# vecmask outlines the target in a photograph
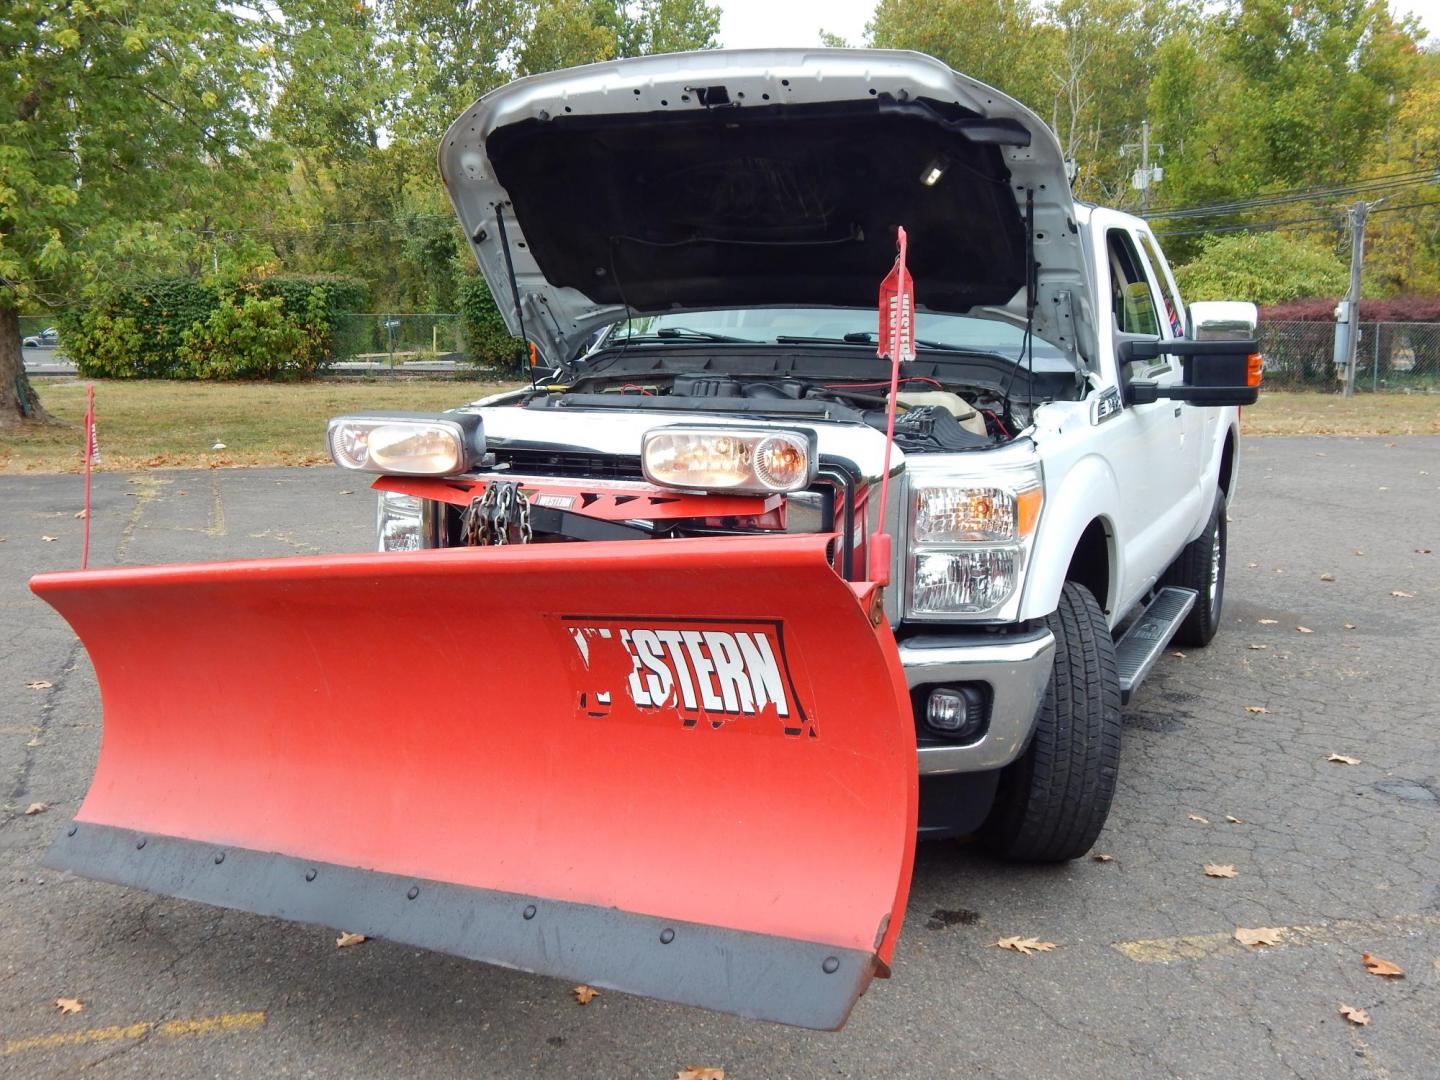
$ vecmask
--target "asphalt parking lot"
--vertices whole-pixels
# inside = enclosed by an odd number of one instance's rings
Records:
[[[1127,711],[1120,792],[1097,851],[1113,858],[1052,868],[1011,868],[955,843],[922,846],[893,979],[875,983],[842,1033],[796,1031],[606,992],[580,1007],[566,984],[377,941],[337,950],[334,929],[292,924],[151,896],[39,869],[44,846],[80,804],[97,753],[101,717],[92,669],[64,623],[24,587],[31,573],[79,564],[81,483],[75,476],[0,476],[0,1076],[67,1076],[546,1076],[668,1078],[685,1065],[724,1067],[727,1078],[847,1076],[1154,1077],[1440,1077],[1440,553],[1440,437],[1247,439],[1241,499],[1233,511],[1225,629],[1210,649],[1168,654]],[[95,485],[93,564],[163,562],[369,549],[374,501],[359,483],[331,469],[100,474]],[[993,946],[1011,934],[1058,943],[1053,951],[1025,957]],[[1232,939],[1235,928],[1280,928],[1277,945],[1253,949]],[[1403,979],[1366,973],[1366,952],[1400,966]],[[1233,864],[1236,878],[1207,878],[1203,864]],[[1368,1026],[1346,1022],[1341,1003],[1368,1011]],[[78,998],[84,1011],[62,1016],[56,998]]]

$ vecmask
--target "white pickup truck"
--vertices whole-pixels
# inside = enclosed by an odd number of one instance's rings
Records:
[[[1203,646],[1219,625],[1226,561],[1226,506],[1237,485],[1238,407],[1257,397],[1253,306],[1182,305],[1160,249],[1142,220],[1073,202],[1058,142],[1033,112],[916,53],[825,50],[658,55],[527,78],[485,96],[455,123],[441,143],[440,169],[469,243],[512,329],[539,353],[527,387],[447,413],[341,416],[327,430],[336,464],[378,475],[380,552],[40,574],[31,586],[71,621],[95,661],[106,717],[95,784],[48,854],[47,865],[200,901],[310,921],[578,981],[807,1027],[838,1028],[872,978],[888,974],[904,917],[917,836],[975,833],[1002,858],[1060,861],[1089,850],[1115,791],[1123,704],[1171,639]]]
[[[1255,401],[1259,377],[1253,304],[1183,303],[1157,240],[1143,219],[1073,201],[1059,144],[1031,110],[925,56],[895,51],[722,52],[648,57],[527,78],[485,97],[454,124],[442,143],[441,170],[478,262],[513,332],[535,342],[548,364],[534,386],[459,410],[482,421],[489,467],[519,478],[530,502],[562,504],[544,495],[547,480],[733,489],[735,480],[663,474],[656,460],[675,446],[650,437],[671,428],[802,431],[816,459],[789,493],[786,531],[842,530],[841,573],[861,573],[863,536],[881,524],[898,539],[885,607],[915,706],[922,836],[977,833],[996,854],[1031,861],[1075,858],[1090,849],[1107,815],[1119,762],[1120,708],[1171,641],[1203,647],[1218,629],[1226,568],[1226,505],[1237,485],[1239,405]],[[888,364],[875,357],[875,288],[893,257],[896,225],[907,228],[918,311],[918,356],[902,373],[890,506],[874,520],[884,441]],[[381,550],[477,542],[472,513],[405,491],[381,493]],[[768,528],[738,517],[732,521],[631,521],[647,535],[692,536]],[[345,440],[352,417],[332,424],[332,446]]]

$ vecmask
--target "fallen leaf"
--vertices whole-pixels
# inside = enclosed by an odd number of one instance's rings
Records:
[[[1225,818],[1226,822],[1232,824],[1245,824],[1244,820],[1231,815],[1226,815]]]
[[[25,809],[24,814],[27,816],[32,816],[43,812],[48,809],[48,804],[41,802],[33,802]]]
[[[1403,969],[1390,962],[1367,953],[1362,955],[1362,960],[1368,972],[1378,976],[1398,978],[1403,978],[1405,974]]]
[[[1274,625],[1278,624],[1278,620],[1266,618],[1258,619],[1259,625]]]
[[[353,495],[355,491],[351,490],[342,490],[338,492],[341,495]]]
[[[1334,575],[1329,573],[1322,573],[1319,578],[1320,581],[1325,582],[1334,582],[1336,579]]]
[[[50,535],[42,535],[42,542],[54,542],[58,540],[58,537]]]
[[[82,509],[74,514],[75,519],[86,519],[88,516],[88,510]]]
[[[1418,549],[1414,549],[1415,553],[1427,555],[1432,553],[1432,549],[1424,548],[1420,548]],[[3,541],[3,538],[0,538],[0,541]]]
[[[46,680],[33,680],[26,683],[27,688],[34,690],[42,690],[52,688],[53,682]]]
[[[1284,928],[1269,927],[1251,928],[1236,927],[1233,937],[1242,944],[1257,947],[1277,944],[1280,940],[1284,933]]]
[[[1307,627],[1303,626],[1297,626],[1296,628],[1297,632],[1304,634],[1309,634],[1313,633],[1313,630]]]
[[[1206,818],[1197,814],[1192,813],[1187,815],[1188,819],[1195,822],[1208,825],[1211,822]]]
[[[1361,759],[1332,752],[1328,755],[1326,760],[1329,762],[1339,763],[1349,765],[1357,765],[1361,763]]]
[[[1238,873],[1233,865],[1225,864],[1205,864],[1203,869],[1206,876],[1221,878],[1233,878],[1238,877]]]
[[[368,940],[365,935],[346,931],[342,931],[337,939],[335,943],[337,948],[345,948],[355,946]]]
[[[689,1066],[676,1072],[675,1080],[725,1080],[725,1072],[723,1068]]]
[[[586,1005],[598,995],[599,991],[585,984],[581,984],[576,986],[571,990],[579,1005]]]
[[[1253,714],[1268,714],[1268,707],[1250,705],[1245,707],[1246,711]]]
[[[1171,652],[1171,655],[1176,658],[1184,659],[1187,656],[1184,652],[1176,650]]]
[[[1264,644],[1251,644],[1247,647],[1251,650],[1263,650],[1268,649],[1268,645]]]
[[[1343,628],[1347,630],[1352,630],[1357,628],[1356,624],[1350,623],[1343,624]]]
[[[1360,1026],[1368,1025],[1370,1021],[1369,1013],[1364,1010],[1342,1003],[1339,1007],[1339,1013],[1345,1018],[1353,1024]]]
[[[1395,598],[1414,598],[1414,594],[1399,590],[1392,590],[1390,595]]]
[[[84,1008],[84,1003],[80,1000],[76,998],[62,998],[55,999],[55,1004],[64,1016],[81,1012]]]
[[[1356,556],[1362,557],[1366,554],[1362,549],[1355,549],[1352,553]]]
[[[1003,949],[1008,949],[1028,956],[1032,953],[1050,951],[1056,948],[1057,944],[1053,942],[1041,941],[1035,938],[1023,938],[1015,936],[998,940],[995,945]]]
[[[1099,853],[1092,855],[1092,860],[1098,863],[1108,863],[1114,861],[1114,857],[1112,854]]]

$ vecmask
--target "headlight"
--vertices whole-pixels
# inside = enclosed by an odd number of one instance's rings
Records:
[[[403,551],[418,550],[424,546],[422,527],[422,500],[415,496],[383,491],[379,493],[377,509],[378,550],[383,551]]]
[[[813,482],[816,469],[815,436],[810,433],[761,429],[673,426],[647,432],[642,443],[642,469],[647,479],[658,485],[689,489],[718,490],[767,494],[805,489]]]
[[[915,539],[921,543],[938,543],[962,541],[1000,542],[1017,540],[1033,531],[1038,515],[1042,494],[1039,486],[1019,492],[1007,488],[986,486],[976,487],[931,486],[916,488]]]
[[[339,417],[330,421],[328,429],[329,452],[336,464],[347,469],[401,475],[453,475],[467,471],[484,451],[479,416],[463,414],[432,416],[376,413],[362,416]]]
[[[958,616],[1004,618],[1006,605],[1016,600],[1043,502],[1043,490],[1038,465],[1003,468],[974,479],[929,478],[924,471],[913,471],[909,499],[909,574],[906,616],[932,620]]]

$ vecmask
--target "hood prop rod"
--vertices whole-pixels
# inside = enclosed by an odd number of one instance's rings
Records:
[[[524,315],[508,239],[503,203],[496,203],[497,229],[504,258],[515,311],[523,344],[522,361],[525,363],[532,391],[536,389],[534,369],[535,363],[534,349],[529,341],[525,326]]]

